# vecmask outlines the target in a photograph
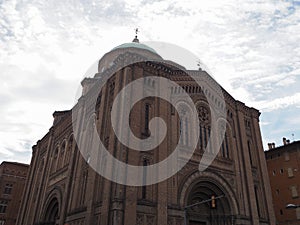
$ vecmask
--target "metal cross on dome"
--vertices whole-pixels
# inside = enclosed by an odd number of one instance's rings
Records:
[[[139,30],[138,28],[135,28],[135,32],[136,34],[134,39],[133,42],[139,43],[139,41],[137,37]]]
[[[136,38],[139,31],[138,28],[135,29],[136,36]]]

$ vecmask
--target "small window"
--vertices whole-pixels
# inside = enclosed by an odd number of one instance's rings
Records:
[[[289,154],[290,153],[286,152],[284,154],[285,161],[289,161],[290,157],[289,159]]]
[[[54,152],[54,157],[56,158],[58,154],[59,150],[58,147],[57,147]]]
[[[5,213],[6,212],[7,204],[8,206],[8,201],[4,200],[0,200],[0,213]]]
[[[280,168],[280,172],[282,175],[284,170],[282,168],[281,170]]]
[[[175,108],[172,104],[171,107],[171,115],[175,115]]]
[[[12,190],[12,186],[14,185],[10,184],[6,184],[4,190],[4,194],[11,194]]]
[[[288,168],[288,177],[293,177],[294,176],[293,173],[293,169],[292,168]]]
[[[276,194],[279,195],[279,189],[276,189]]]
[[[145,104],[145,132],[148,133],[149,131],[149,117],[150,105],[149,104]]]
[[[250,142],[248,139],[247,144],[249,155],[250,163],[253,167],[253,162],[251,149],[250,145],[251,146]]]
[[[64,142],[61,148],[60,154],[63,155],[65,150],[66,145],[65,142]]]
[[[298,193],[297,188],[294,184],[294,186],[291,186],[290,188],[292,196],[292,198],[297,198],[298,197]]]
[[[280,209],[280,215],[283,215],[283,211],[284,210]]]
[[[149,160],[145,159],[143,161],[143,179],[142,194],[142,199],[146,199],[147,193],[146,194],[147,189],[146,185],[147,179],[147,171],[148,161]]]
[[[298,221],[300,218],[300,208],[296,208],[296,215]]]
[[[276,175],[276,171],[274,169],[272,173],[273,175],[274,177]]]

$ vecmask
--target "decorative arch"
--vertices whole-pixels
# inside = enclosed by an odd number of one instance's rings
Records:
[[[232,189],[226,180],[217,174],[209,171],[204,171],[202,172],[198,171],[194,172],[188,176],[182,181],[182,185],[179,190],[179,202],[182,207],[193,204],[200,201],[210,199],[211,195],[219,196],[224,195],[224,197],[219,199],[218,202],[217,211],[210,210],[209,202],[199,205],[192,210],[189,215],[191,219],[195,214],[199,216],[198,220],[202,216],[203,222],[205,222],[207,214],[210,213],[210,216],[215,215],[218,219],[222,218],[231,219],[231,217],[239,214],[239,210],[237,199]]]
[[[209,125],[211,122],[211,114],[209,105],[206,101],[202,100],[200,100],[195,103],[197,111],[198,111],[199,122],[203,125]]]
[[[44,218],[44,221],[50,224],[55,224],[57,219],[59,218],[59,207],[57,198],[53,197],[55,198],[52,198],[47,207],[46,210]]]
[[[61,207],[62,197],[62,193],[59,187],[55,187],[48,195],[48,196],[43,207],[42,215],[41,220],[45,223],[49,224],[50,225],[55,225],[60,216]]]

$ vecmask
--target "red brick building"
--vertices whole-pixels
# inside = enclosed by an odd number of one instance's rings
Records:
[[[300,205],[300,141],[296,141],[291,143],[283,137],[283,145],[276,148],[274,143],[269,143],[269,150],[265,152],[265,153],[272,192],[274,209],[276,217],[277,224],[282,225],[300,225],[300,208],[294,209],[286,209],[286,204],[291,204]]]
[[[29,165],[15,162],[9,162],[3,161],[0,166],[0,225],[15,225],[18,213],[21,203],[22,196],[24,188]]]
[[[271,197],[271,192],[261,138],[259,123],[259,111],[236,100],[222,88],[217,93],[218,84],[207,72],[200,70],[188,70],[177,64],[164,59],[152,48],[137,42],[120,45],[104,55],[99,61],[98,70],[94,77],[84,79],[82,83],[83,89],[82,95],[73,109],[54,113],[54,122],[48,133],[34,146],[23,202],[18,219],[18,225],[176,225],[183,225],[186,220],[187,225],[231,225],[235,224],[274,225],[274,215]],[[197,128],[199,132],[199,141],[192,156],[184,167],[166,180],[147,186],[129,186],[114,182],[100,175],[90,166],[90,162],[97,161],[99,167],[103,168],[117,176],[123,171],[117,170],[100,154],[89,157],[88,153],[85,161],[76,142],[76,128],[72,127],[72,111],[84,106],[92,111],[83,110],[84,116],[88,121],[78,126],[83,134],[90,134],[89,125],[97,130],[97,135],[88,135],[90,139],[100,137],[110,155],[127,164],[148,166],[162,161],[172,153],[177,145],[180,150],[178,160],[184,160],[192,133],[185,132],[190,124],[178,117],[188,115],[184,108],[176,113],[173,106],[160,98],[152,97],[143,99],[135,104],[129,118],[119,120],[120,127],[129,122],[133,133],[142,140],[149,136],[149,122],[152,118],[159,117],[163,118],[168,127],[166,136],[161,145],[149,151],[137,151],[130,149],[119,142],[111,125],[111,111],[114,100],[123,87],[136,80],[145,78],[142,87],[145,92],[152,92],[160,84],[152,77],[162,77],[177,83],[181,88],[169,89],[172,97],[176,98],[184,92],[189,94],[197,110],[193,115],[201,121]],[[209,100],[214,105],[217,111],[225,112],[224,127],[226,131],[222,145],[218,149],[211,145],[208,154],[218,153],[206,171],[199,171],[199,164],[211,134],[211,123],[213,119],[209,104]],[[97,85],[93,85],[110,74],[111,70],[115,71],[97,97],[96,105],[92,102],[93,92]],[[209,202],[185,210],[186,206],[209,199],[213,196],[224,196],[216,201],[217,207],[212,208]],[[200,86],[187,73],[193,74],[204,81]],[[124,66],[124,61],[143,61]],[[119,107],[127,107],[123,102]],[[142,176],[147,177],[145,171]],[[220,102],[223,97],[224,103]],[[150,58],[155,60],[144,60]]]

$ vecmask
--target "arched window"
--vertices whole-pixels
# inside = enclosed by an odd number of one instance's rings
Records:
[[[184,132],[185,142],[184,140],[185,145],[188,145],[189,141],[189,133],[188,135],[189,126],[187,117],[185,117],[185,125],[184,123],[185,127],[184,130],[185,134]]]
[[[80,175],[79,185],[78,194],[78,199],[77,204],[79,207],[84,206],[86,201],[85,202],[87,188],[88,174],[89,176],[88,169],[88,163],[84,161],[83,157],[82,160],[83,160],[82,163],[81,167],[82,169]]]
[[[199,146],[200,150],[203,150],[203,127],[199,122]]]
[[[64,156],[65,154],[66,142],[64,141],[60,149],[59,155],[58,157],[57,170],[58,170],[63,167]]]
[[[222,157],[225,157],[226,152],[225,154],[225,152],[224,139],[221,145],[221,153]]]
[[[197,107],[199,123],[199,148],[200,150],[204,150],[207,146],[210,135],[210,113],[209,109],[205,106],[201,105],[198,105]],[[212,149],[209,149],[209,151],[212,151]]]
[[[64,165],[65,165],[69,164],[71,152],[72,152],[73,144],[73,136],[71,136],[69,140],[67,145],[67,149],[65,155],[66,153],[64,160]]]
[[[142,199],[146,199],[147,195],[147,188],[146,184],[147,180],[147,171],[148,161],[149,160],[145,159],[143,161],[143,179],[142,194]]]
[[[181,145],[188,145],[189,141],[189,136],[188,132],[189,128],[188,120],[186,116],[182,116],[184,117],[180,119],[179,124],[179,128],[180,140],[179,140]]]
[[[204,147],[205,149],[208,143],[209,133],[208,127],[206,126],[204,126]]]
[[[96,113],[96,118],[99,119],[100,113],[99,114],[100,110],[100,107],[102,98],[102,94],[100,91],[100,95],[99,93],[97,100],[96,101],[95,111]]]
[[[225,132],[225,157],[228,158],[230,157],[229,152],[229,142],[227,134]]]
[[[180,141],[179,139],[180,144],[183,144],[183,124],[182,119],[180,119],[179,124],[179,129]]]
[[[220,149],[219,156],[223,158],[230,158],[230,154],[231,142],[232,132],[230,126],[230,124],[224,119],[222,119],[218,121],[218,126],[219,140],[221,143]]]
[[[179,111],[179,135],[180,135],[179,139],[179,143],[182,145],[188,145],[189,143],[189,138],[190,140],[189,133],[190,126],[189,123],[189,111],[188,107],[183,104],[182,104],[180,105],[179,106],[180,110]]]
[[[88,175],[88,171],[87,168],[85,172],[84,170],[83,177],[83,181],[82,190],[81,201],[81,205],[84,205],[85,201],[85,197],[87,184]]]
[[[251,145],[249,140],[248,139],[247,144],[249,154],[250,162],[251,166],[253,166],[253,161],[251,149]]]
[[[221,156],[225,158],[229,158],[229,138],[226,132],[223,137],[223,141],[221,147]]]
[[[59,152],[59,146],[57,146],[54,151],[52,156],[52,160],[51,171],[52,173],[56,171],[57,165],[58,156]]]
[[[149,134],[149,116],[150,112],[149,114],[150,108],[150,106],[147,102],[145,105],[145,122],[144,120],[145,124],[145,134]]]
[[[260,208],[261,201],[259,201],[260,198],[258,188],[256,185],[254,186],[255,196],[257,207],[257,209],[259,217],[261,217],[261,206]]]

